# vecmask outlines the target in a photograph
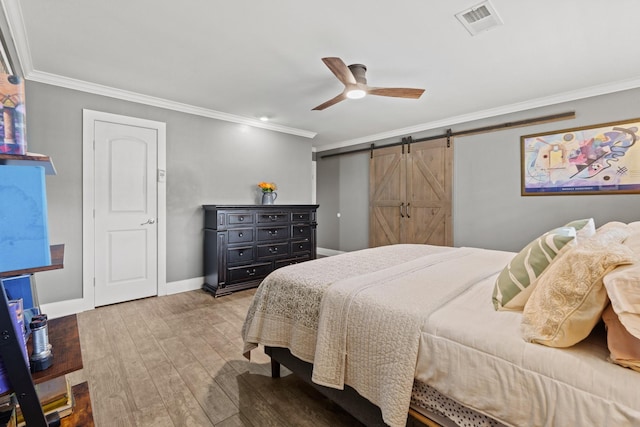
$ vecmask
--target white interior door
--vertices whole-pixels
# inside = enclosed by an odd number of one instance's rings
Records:
[[[158,281],[157,182],[156,176],[157,170],[158,130],[146,127],[96,120],[94,124],[94,177],[95,193],[94,204],[95,249],[94,253],[95,279],[95,307],[159,294]]]

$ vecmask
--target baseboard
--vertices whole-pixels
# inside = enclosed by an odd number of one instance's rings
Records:
[[[40,305],[41,312],[47,314],[49,319],[53,319],[94,309],[93,302],[90,303],[83,298],[78,299],[68,300],[44,304]],[[178,281],[166,283],[166,295],[170,295],[194,290],[201,289],[204,282],[204,277],[200,277]]]
[[[201,289],[204,282],[204,277],[199,277],[178,281],[172,282],[168,282],[166,288],[166,295],[170,295],[189,291]]]
[[[86,301],[83,299],[74,299],[72,300],[68,300],[45,304],[41,304],[40,307],[41,312],[47,315],[49,319],[53,319],[79,313],[94,308],[92,307],[87,307]]]
[[[338,255],[346,252],[342,251],[318,247],[317,249],[317,253],[318,255],[327,256],[331,256]]]

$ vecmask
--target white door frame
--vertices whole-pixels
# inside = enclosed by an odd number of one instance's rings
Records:
[[[95,204],[94,179],[94,121],[105,121],[119,124],[151,128],[157,130],[158,139],[157,160],[157,229],[158,237],[157,256],[158,260],[157,265],[158,295],[167,295],[166,270],[166,132],[166,123],[83,109],[83,251],[83,300],[84,310],[95,309],[95,292],[94,288],[95,276],[95,261],[94,257],[95,243],[95,227],[94,208]]]

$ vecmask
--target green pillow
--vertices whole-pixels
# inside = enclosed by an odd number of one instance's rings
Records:
[[[525,304],[533,289],[530,285],[538,278],[565,246],[574,240],[576,236],[576,229],[572,227],[561,227],[550,231],[537,238],[520,251],[502,271],[496,281],[493,294],[493,303],[496,310],[504,310],[519,311],[523,310]]]

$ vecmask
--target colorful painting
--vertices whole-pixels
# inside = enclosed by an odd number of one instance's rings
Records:
[[[25,117],[25,104],[24,81],[17,76],[4,74],[0,74],[0,154],[13,154],[24,155],[27,151]]]
[[[634,119],[628,121],[602,124],[581,128],[562,130],[549,133],[521,136],[522,164],[522,195],[593,194],[618,193],[640,193],[640,143],[635,144],[639,137],[640,119]]]

